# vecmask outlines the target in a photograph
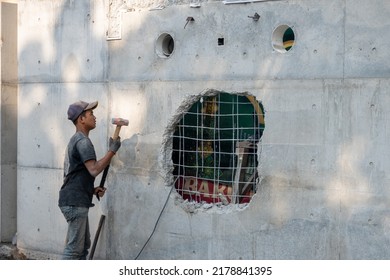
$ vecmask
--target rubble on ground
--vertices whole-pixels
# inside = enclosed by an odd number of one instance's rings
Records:
[[[0,246],[0,260],[27,260],[27,258],[23,253],[19,252],[18,248],[10,243],[1,243]]]

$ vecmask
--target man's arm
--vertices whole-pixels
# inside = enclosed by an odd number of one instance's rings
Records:
[[[96,159],[84,161],[84,163],[90,174],[94,177],[95,177],[101,173],[110,163],[112,158],[116,153],[120,147],[121,146],[121,142],[120,137],[114,140],[110,137],[109,142],[109,150],[104,157],[99,160],[94,160]]]
[[[84,163],[90,174],[94,177],[98,176],[110,163],[112,158],[115,154],[114,152],[110,150],[107,153],[104,157],[97,161],[95,160],[89,160]]]

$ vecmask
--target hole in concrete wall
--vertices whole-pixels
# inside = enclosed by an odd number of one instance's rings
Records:
[[[222,37],[220,38],[218,38],[218,46],[223,46],[224,44],[224,38]]]
[[[274,31],[272,36],[272,40],[273,48],[277,51],[281,53],[284,53],[290,51],[290,49],[294,46],[295,42],[295,33],[291,26],[285,25],[279,25]]]
[[[156,44],[156,52],[160,58],[161,57],[166,58],[171,56],[174,50],[175,45],[173,37],[171,35],[167,33],[162,33],[158,38]]]
[[[172,155],[174,184],[177,192],[186,200],[198,202],[230,204],[236,203],[248,203],[256,192],[259,176],[257,171],[258,163],[258,144],[262,136],[264,128],[264,112],[262,104],[256,100],[254,96],[246,94],[232,94],[221,92],[210,91],[197,99],[182,116],[176,125],[172,141]]]

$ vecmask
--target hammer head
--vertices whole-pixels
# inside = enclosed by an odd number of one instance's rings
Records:
[[[114,124],[118,126],[128,126],[129,124],[129,120],[128,120],[121,118],[112,118],[112,124]]]

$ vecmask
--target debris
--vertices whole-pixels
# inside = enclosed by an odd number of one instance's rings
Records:
[[[205,210],[212,208],[213,206],[213,204],[209,203],[204,203],[203,205],[203,209],[207,209]]]
[[[158,5],[158,6],[150,8],[149,11],[162,10],[166,7],[163,5]]]
[[[3,243],[1,244],[0,245],[0,260],[27,260],[27,258],[24,254],[19,251],[17,247],[9,243]]]

